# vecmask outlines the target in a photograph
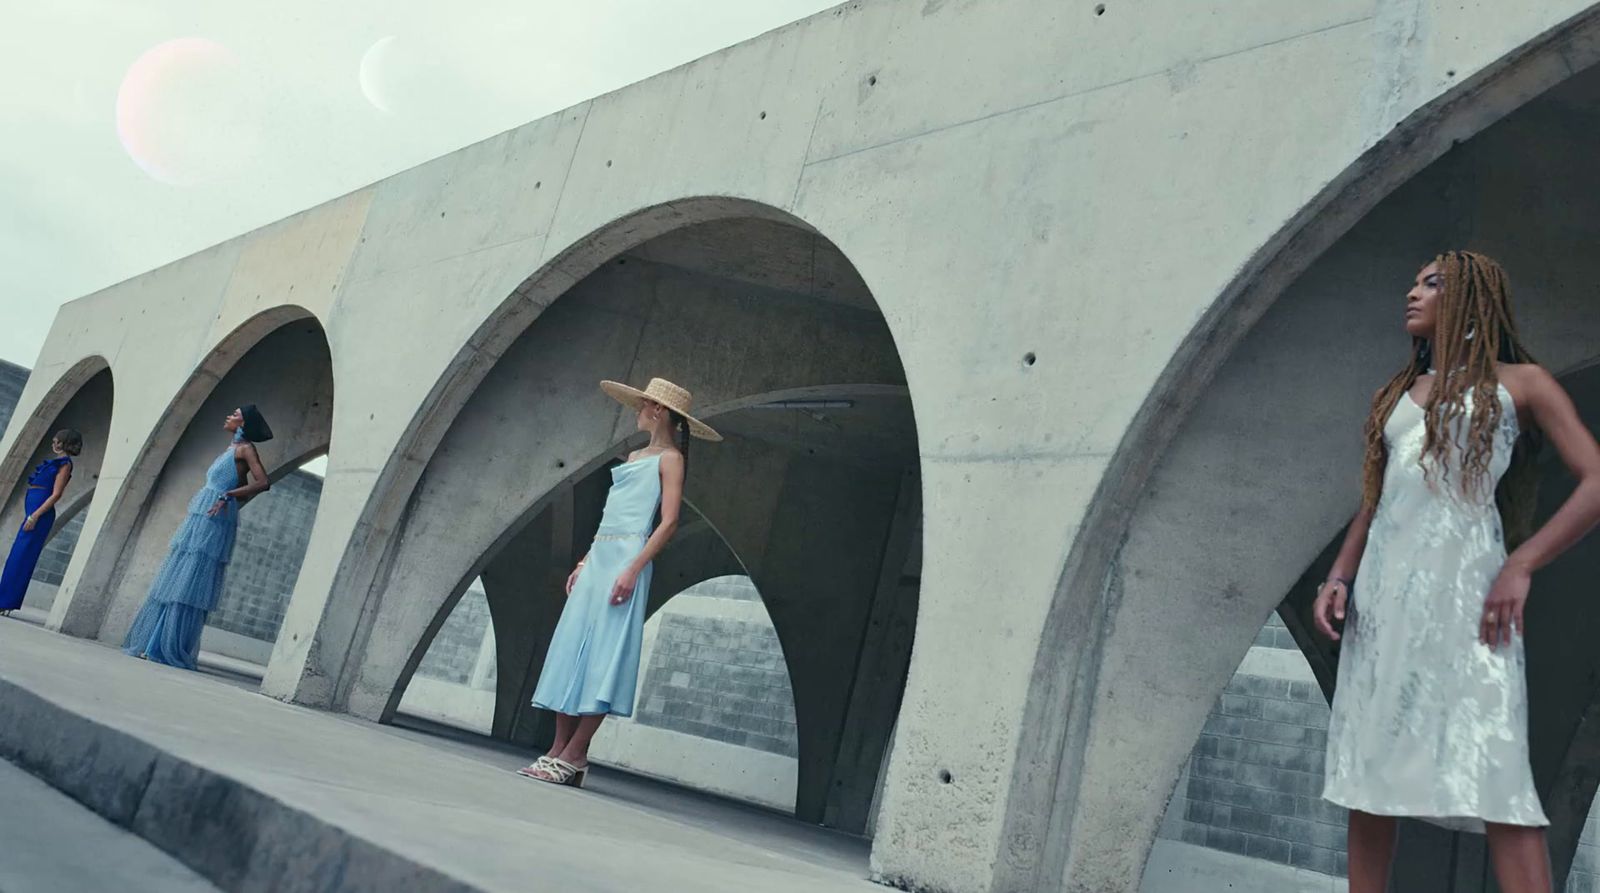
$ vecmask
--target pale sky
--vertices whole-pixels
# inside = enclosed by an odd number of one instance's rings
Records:
[[[286,0],[252,4],[205,0],[18,0],[0,11],[0,358],[32,367],[58,305],[458,148],[832,6],[837,0],[535,0]]]

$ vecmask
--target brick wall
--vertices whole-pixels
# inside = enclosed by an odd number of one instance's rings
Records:
[[[29,374],[27,369],[0,359],[0,435],[4,434]]]
[[[207,624],[261,641],[275,641],[306,552],[321,492],[322,479],[303,472],[293,472],[275,483],[270,491],[251,501],[240,513],[240,529],[221,597]]]
[[[797,756],[797,736],[792,691],[779,640],[770,621],[764,622],[664,612],[641,686],[635,718],[639,723],[787,756]],[[690,592],[724,598],[756,599],[755,589],[746,582],[728,595],[730,586]]]
[[[491,692],[495,688],[496,676],[492,639],[484,641],[492,621],[484,592],[475,584],[462,597],[443,625],[418,666],[417,673],[430,678],[462,685],[473,684],[472,674],[480,659],[480,649],[488,648],[488,675],[474,686]]]
[[[1320,799],[1329,708],[1314,682],[1239,673],[1232,679],[1208,717],[1169,811],[1178,815],[1164,826],[1164,833],[1198,845],[1337,876],[1345,875],[1345,812]],[[1255,647],[1279,650],[1299,650],[1275,615],[1259,633]]]

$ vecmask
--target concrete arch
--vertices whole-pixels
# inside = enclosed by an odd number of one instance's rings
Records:
[[[1514,272],[1539,267],[1516,256],[1529,240],[1485,220],[1512,207],[1507,186],[1530,187],[1528,180],[1492,182],[1473,153],[1516,152],[1516,127],[1492,127],[1513,112],[1526,120],[1560,114],[1561,84],[1600,57],[1600,10],[1591,10],[1513,52],[1405,120],[1332,183],[1254,256],[1184,341],[1121,441],[1066,563],[1035,666],[1006,816],[999,887],[1020,889],[1064,883],[1068,890],[1132,889],[1178,774],[1208,710],[1264,620],[1352,512],[1358,436],[1366,401],[1396,357],[1397,327],[1384,302],[1443,244],[1469,243],[1504,257]],[[1561,346],[1551,358],[1587,335],[1546,329],[1533,336]],[[1563,172],[1581,170],[1572,141],[1556,139]],[[1540,281],[1536,296],[1571,310]],[[1538,228],[1548,238],[1560,235],[1548,215]],[[1525,319],[1538,315],[1523,299]]]
[[[631,434],[631,420],[593,387],[600,377],[667,375],[694,385],[710,416],[721,418],[775,400],[847,394],[904,405],[906,465],[916,465],[910,402],[893,339],[866,288],[839,253],[813,232],[768,213],[697,224],[638,245],[571,286],[532,323],[501,339],[499,358],[440,440],[396,524],[331,693],[331,705],[379,720],[393,713],[403,680],[418,660],[417,644],[441,624],[443,606],[489,569],[490,559],[572,484],[598,468]],[[738,543],[740,536],[765,536],[772,520],[771,504],[712,513],[740,556],[768,553],[766,542]],[[841,733],[848,692],[809,693],[803,682],[795,687],[802,712],[809,697],[826,704],[833,739]],[[888,523],[905,480],[900,467],[865,492],[889,493],[878,515],[862,514]],[[872,592],[879,581],[878,553],[864,566],[841,570]],[[691,461],[698,468],[727,461],[735,447],[696,451]],[[769,451],[741,454],[782,476],[787,461]],[[818,766],[834,763],[837,740],[812,758]],[[689,498],[703,509],[714,494],[695,494],[693,477]],[[882,755],[875,751],[869,759],[875,779]],[[820,796],[810,809],[820,820],[825,809]],[[858,655],[852,652],[843,660],[853,671]]]
[[[360,643],[369,602],[383,587],[389,547],[426,466],[459,415],[515,341],[571,287],[621,255],[666,234],[725,221],[751,221],[805,232],[815,245],[828,241],[805,221],[770,204],[732,196],[694,196],[658,203],[631,213],[573,242],[524,279],[480,325],[434,383],[377,476],[333,573],[332,592],[362,594],[354,600],[329,598],[325,592],[298,593],[289,610],[295,627],[317,631],[305,641],[281,641],[262,687],[267,693],[310,705],[329,706],[345,697],[340,685],[348,687],[349,654],[365,647]],[[847,260],[839,267],[814,266],[811,273],[818,295],[828,295],[861,280]],[[706,397],[719,402],[723,397],[714,386]],[[771,284],[745,277],[745,281],[758,286]]]
[[[220,428],[224,415],[240,403],[256,402],[272,422],[278,437],[260,448],[269,476],[275,479],[328,448],[332,420],[333,378],[328,340],[318,319],[303,307],[283,306],[255,315],[218,343],[170,401],[160,423],[149,433],[94,538],[87,556],[76,556],[62,590],[71,596],[59,599],[49,624],[71,634],[119,640],[165,552],[165,544],[208,464],[226,443]],[[213,416],[215,425],[203,424]]]

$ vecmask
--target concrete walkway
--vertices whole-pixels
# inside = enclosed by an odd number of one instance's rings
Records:
[[[0,619],[0,754],[180,859],[224,890],[538,891],[582,888],[588,891],[769,891],[773,893],[883,890],[866,881],[866,844],[768,813],[616,774],[599,774],[584,792],[547,786],[511,774],[529,754],[376,725],[283,704],[217,679],[134,660],[103,646]]]

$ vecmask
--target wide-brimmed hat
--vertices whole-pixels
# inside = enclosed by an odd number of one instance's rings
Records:
[[[697,438],[715,442],[723,439],[720,434],[691,414],[692,396],[689,391],[665,379],[653,378],[643,391],[618,382],[607,380],[601,382],[600,387],[608,396],[633,409],[638,409],[645,400],[652,401],[680,414],[687,419],[691,435]]]
[[[262,443],[273,439],[273,433],[265,418],[254,404],[246,404],[239,408],[243,422],[241,428],[245,439],[253,443]]]

